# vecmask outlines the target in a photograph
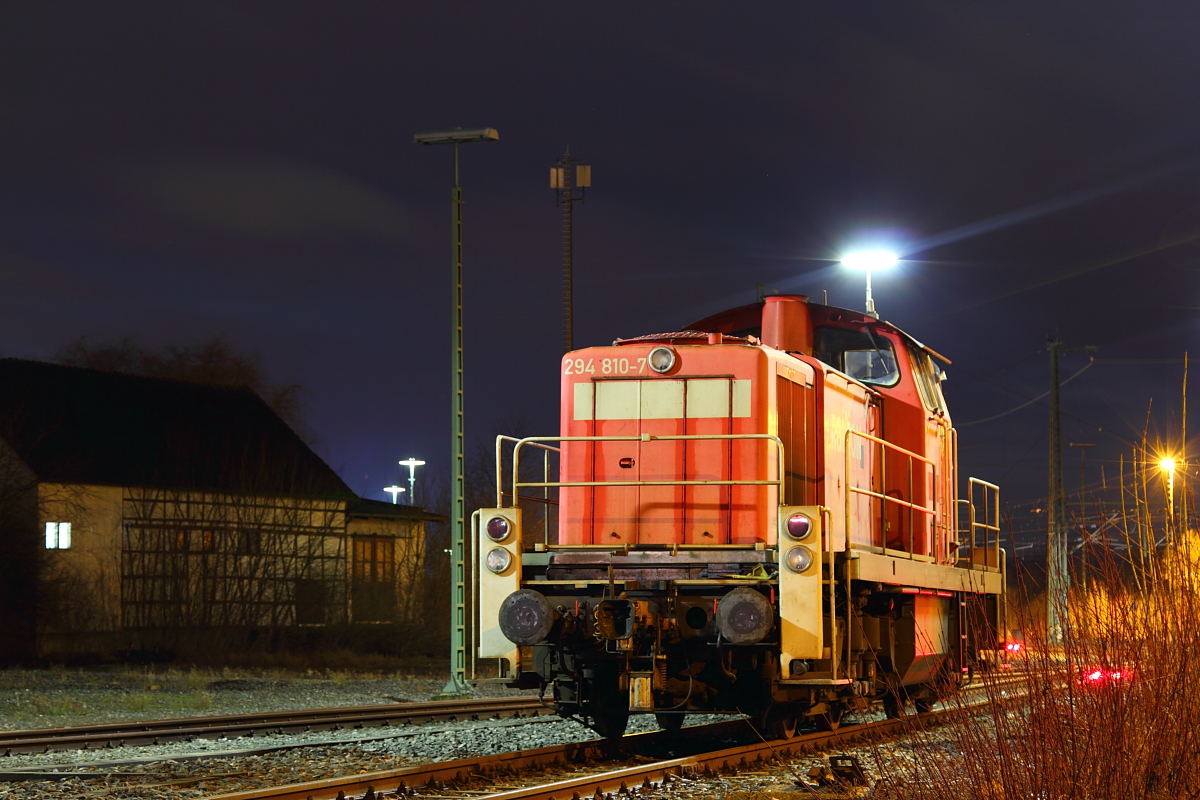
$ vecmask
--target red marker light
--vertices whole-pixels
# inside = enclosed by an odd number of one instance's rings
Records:
[[[793,514],[786,522],[787,533],[794,539],[801,540],[808,536],[812,527],[811,521],[804,514]]]

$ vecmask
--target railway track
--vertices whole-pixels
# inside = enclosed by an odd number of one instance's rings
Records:
[[[688,727],[679,732],[654,731],[628,735],[618,740],[595,739],[556,746],[441,762],[419,766],[295,784],[289,786],[255,789],[213,796],[209,800],[329,800],[340,797],[364,796],[373,791],[375,799],[409,797],[411,793],[437,795],[443,787],[481,779],[491,786],[508,781],[517,782],[523,773],[551,768],[567,769],[569,765],[587,765],[649,750],[656,746],[668,746],[678,742],[746,731],[745,721],[738,720]],[[472,791],[474,797],[485,796],[488,792]],[[571,800],[570,792],[557,800]]]
[[[512,697],[363,706],[202,717],[11,731],[0,731],[0,749],[5,755],[131,746],[190,740],[290,732],[332,730],[427,723],[436,721],[531,716],[554,713],[536,697]]]
[[[363,798],[390,800],[394,798],[455,797],[495,800],[568,800],[609,795],[627,798],[640,792],[662,792],[673,781],[761,764],[776,757],[796,758],[838,745],[855,745],[894,736],[919,725],[937,724],[943,717],[961,710],[954,707],[907,717],[840,726],[837,730],[807,733],[788,740],[757,741],[737,746],[669,759],[646,759],[647,763],[607,770],[594,768],[596,759],[607,760],[652,749],[655,745],[679,744],[681,735],[694,740],[748,731],[744,719],[686,728],[681,733],[653,732],[629,735],[618,741],[596,740],[557,746],[302,783],[288,786],[248,790],[213,796],[208,800],[325,800]],[[581,765],[577,769],[585,774],[541,784],[513,785],[529,781],[529,773],[549,769],[561,775],[570,765]],[[994,687],[1024,683],[1019,679],[999,681]]]
[[[776,756],[799,757],[840,743],[858,743],[899,733],[916,721],[928,725],[945,712],[935,711],[908,718],[843,726],[837,730],[803,734],[792,739],[754,743],[609,770],[580,768],[587,774],[540,784],[512,787],[527,773],[550,768],[561,775],[570,765],[631,754],[651,746],[679,740],[680,734],[661,731],[630,735],[616,742],[597,740],[485,757],[443,762],[422,766],[213,796],[208,800],[331,800],[369,797],[375,800],[456,796],[495,800],[567,800],[608,795],[625,797],[639,789],[660,791],[664,784],[694,774],[709,774],[740,766],[746,769]],[[744,720],[686,728],[681,732],[693,739],[748,731]]]

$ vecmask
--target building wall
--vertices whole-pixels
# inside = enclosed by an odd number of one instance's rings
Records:
[[[352,622],[370,624],[390,622],[403,624],[416,622],[422,608],[420,593],[424,584],[425,535],[423,521],[380,517],[351,516],[347,523],[350,565],[350,618]]]
[[[183,639],[215,641],[218,631],[271,629],[344,623],[349,619],[348,563],[345,502],[138,488],[43,484],[39,485],[39,532],[48,522],[72,524],[69,549],[44,549],[39,581],[38,650],[41,654],[176,646]]]
[[[122,490],[116,487],[84,486],[41,483],[38,487],[38,533],[40,548],[38,627],[39,650],[43,653],[66,649],[91,648],[97,635],[110,634],[120,631],[120,574]],[[66,549],[48,549],[45,543],[46,523],[69,523],[70,546]]]

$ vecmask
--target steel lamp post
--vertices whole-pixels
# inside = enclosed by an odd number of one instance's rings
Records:
[[[411,458],[397,462],[399,465],[408,467],[409,475],[408,481],[409,487],[410,502],[415,502],[415,471],[416,467],[425,465],[426,461]]]
[[[465,535],[464,445],[463,422],[463,371],[461,189],[459,182],[459,144],[499,140],[499,134],[493,127],[457,129],[414,134],[414,142],[423,145],[452,144],[454,149],[454,181],[452,189],[452,227],[451,250],[452,288],[452,361],[451,412],[452,432],[451,455],[451,564],[450,677],[438,698],[449,699],[473,694],[466,677],[465,561],[464,557]]]
[[[841,259],[841,264],[851,269],[866,271],[866,297],[865,310],[868,315],[874,318],[878,318],[873,299],[871,277],[872,272],[887,269],[897,264],[898,258],[894,253],[879,250],[850,253]]]

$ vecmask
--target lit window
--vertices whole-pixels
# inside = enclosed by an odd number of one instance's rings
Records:
[[[67,522],[47,522],[45,530],[46,542],[46,549],[69,549],[71,545],[71,523]]]

